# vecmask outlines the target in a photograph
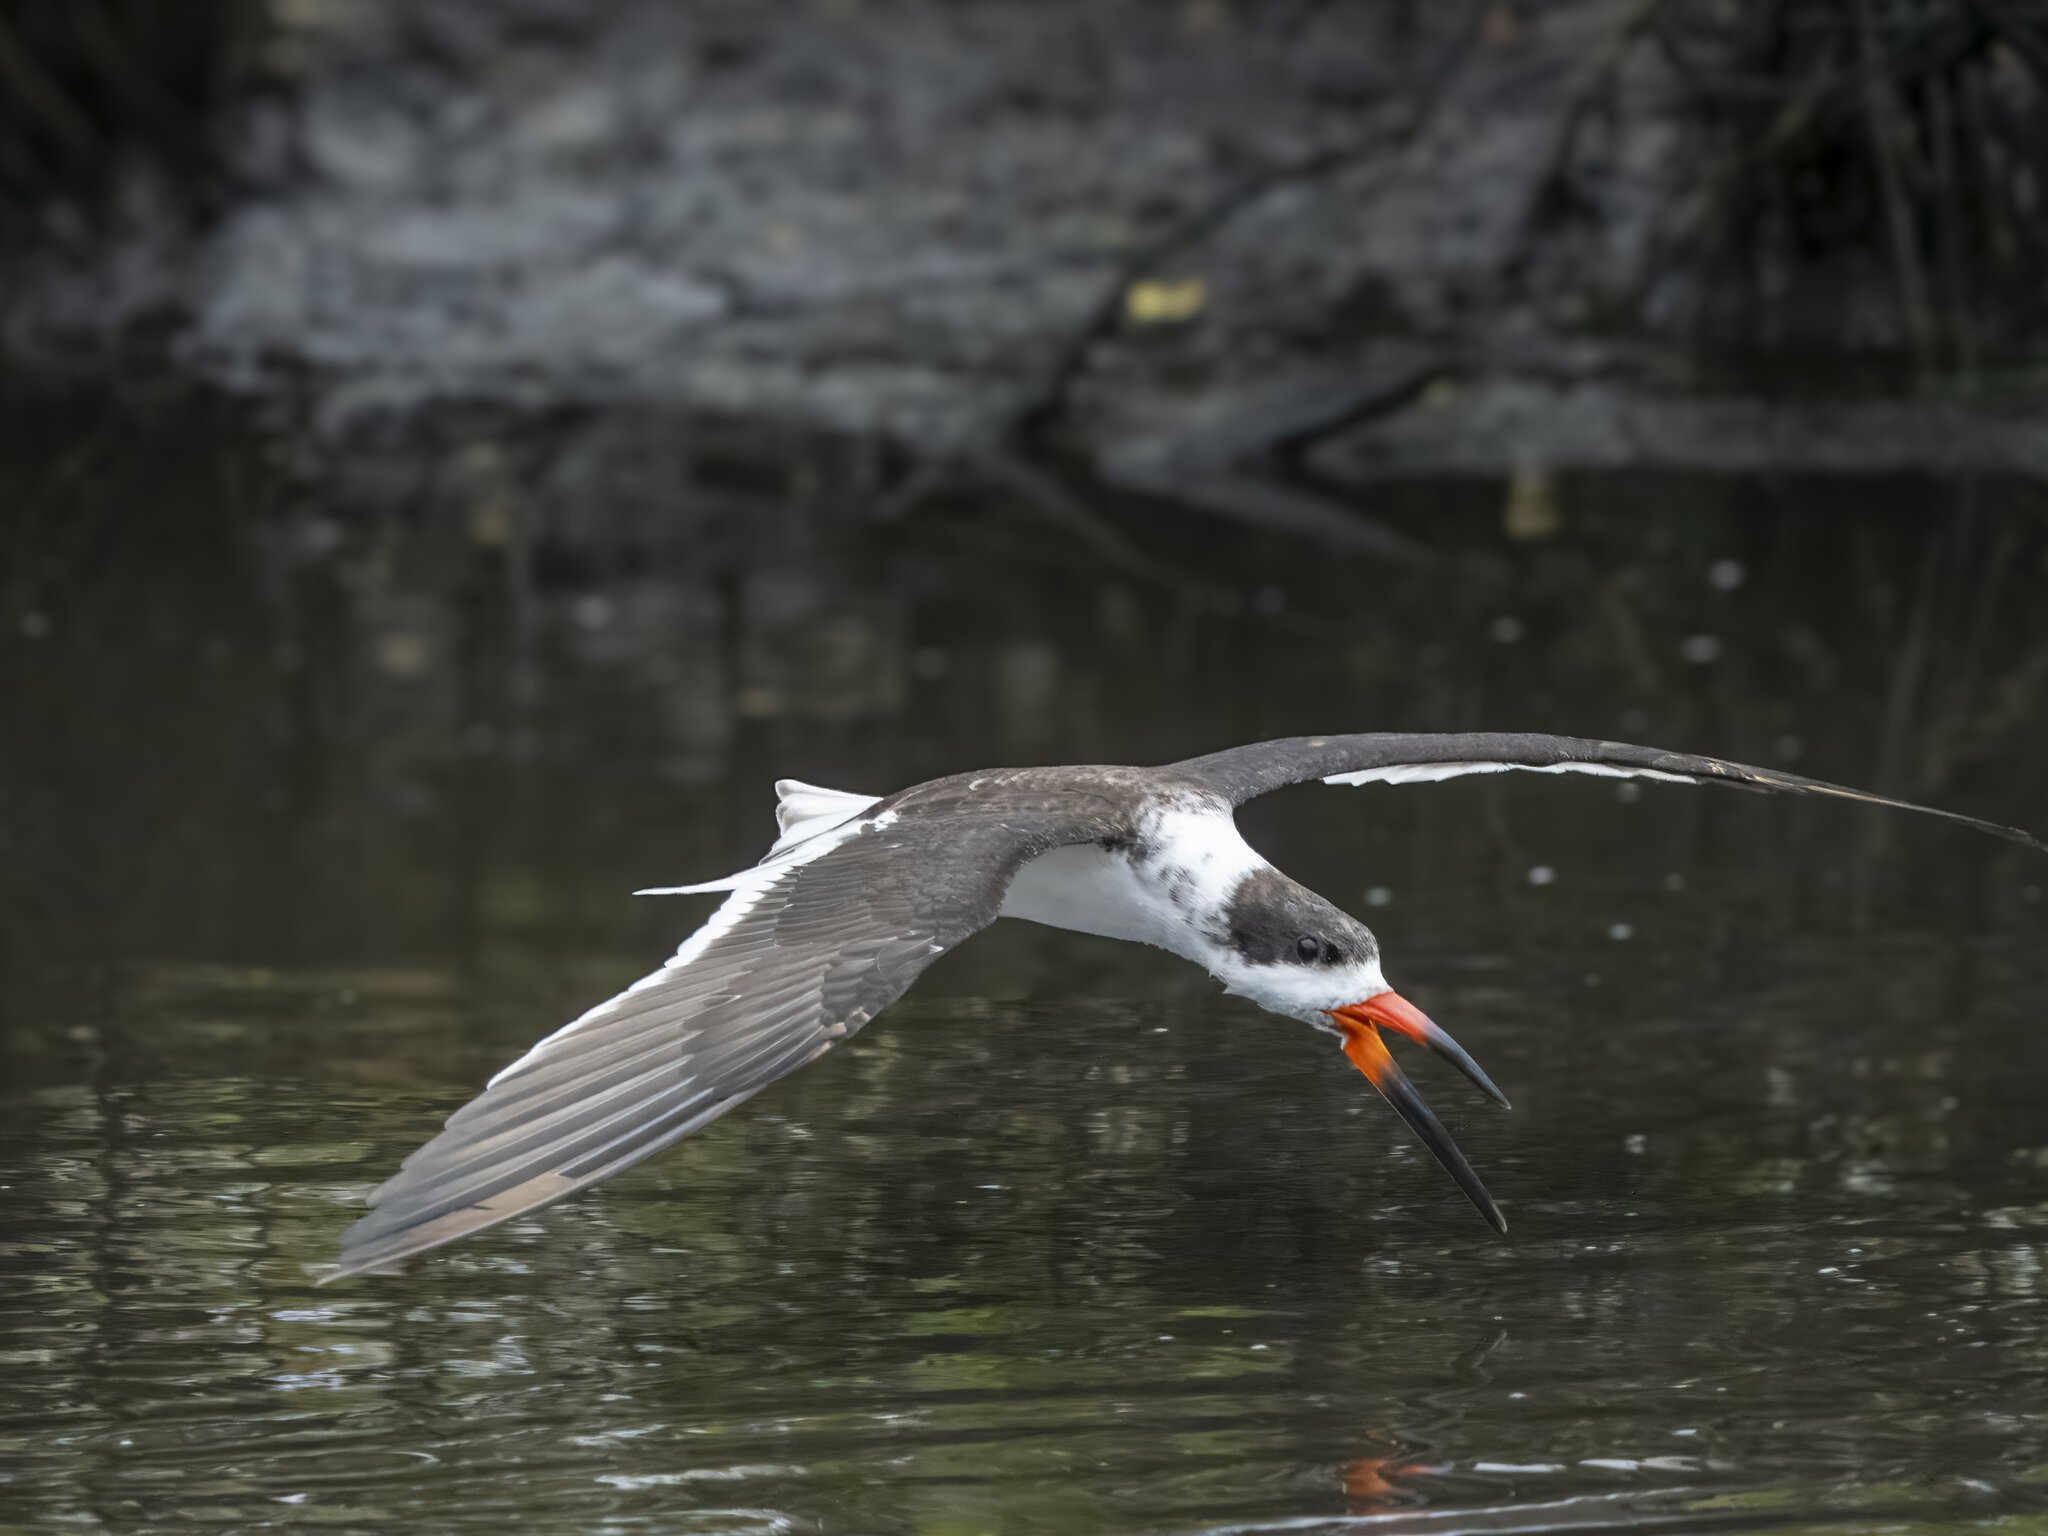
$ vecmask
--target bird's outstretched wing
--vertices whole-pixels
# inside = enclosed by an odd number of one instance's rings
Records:
[[[500,1074],[370,1197],[371,1212],[346,1232],[340,1264],[323,1281],[375,1270],[537,1208],[612,1175],[704,1126],[862,1027],[939,955],[994,920],[1015,869],[1051,845],[1101,834],[1099,828],[1042,814],[997,818],[962,812],[957,795],[891,809],[891,802],[772,856],[757,867],[702,889],[730,889],[732,895],[662,968],[540,1042]]]
[[[1169,771],[1197,781],[1238,805],[1276,788],[1313,779],[1340,784],[1427,782],[1470,774],[1518,770],[1724,785],[1757,791],[1826,796],[1936,816],[2045,852],[2048,845],[2024,830],[1810,778],[1714,758],[1616,742],[1537,734],[1503,733],[1424,734],[1372,733],[1289,738],[1239,747],[1174,764]]]

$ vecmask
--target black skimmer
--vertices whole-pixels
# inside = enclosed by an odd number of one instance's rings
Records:
[[[1402,1035],[1447,1059],[1503,1106],[1507,1099],[1452,1037],[1388,986],[1375,937],[1363,924],[1275,869],[1239,836],[1233,808],[1278,787],[1314,779],[1333,784],[1412,783],[1504,770],[1586,774],[1817,795],[1928,813],[2048,852],[2028,832],[1773,770],[1614,742],[1523,734],[1360,734],[1273,740],[1155,768],[1077,765],[963,773],[874,798],[781,781],[778,838],[760,864],[721,880],[639,894],[730,893],[662,968],[543,1039],[502,1071],[368,1199],[372,1210],[346,1233],[340,1264],[326,1280],[375,1270],[548,1204],[616,1173],[701,1128],[860,1030],[938,956],[1003,916],[1156,945],[1201,965],[1230,992],[1335,1035],[1346,1055],[1411,1126],[1497,1231],[1506,1223],[1480,1180],[1388,1051],[1384,1034]]]

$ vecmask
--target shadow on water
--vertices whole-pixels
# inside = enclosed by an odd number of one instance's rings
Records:
[[[1442,1530],[1962,1521],[2037,1515],[2048,1471],[2041,1305],[2048,1211],[2043,866],[1996,842],[1803,802],[1543,780],[1279,795],[1245,815],[1254,842],[1379,931],[1395,981],[1474,1048],[1518,1105],[1502,1116],[1438,1073],[1429,1088],[1514,1223],[1499,1243],[1320,1038],[1257,1013],[1163,956],[1010,924],[966,945],[852,1047],[605,1189],[418,1264],[407,1278],[311,1289],[363,1193],[512,1052],[654,963],[709,904],[630,901],[633,887],[723,874],[766,846],[775,776],[871,791],[995,761],[1147,761],[1304,729],[1540,727],[1712,750],[2047,826],[2048,533],[2037,488],[1997,482],[1586,478],[1551,488],[1562,519],[1507,519],[1497,483],[1393,485],[1373,509],[1432,556],[1394,567],[1095,496],[1079,529],[993,492],[892,510],[900,469],[865,448],[648,419],[443,423],[403,448],[313,457],[210,403],[24,399],[4,415],[0,616],[0,1265],[0,1529],[325,1526],[698,1531]]]

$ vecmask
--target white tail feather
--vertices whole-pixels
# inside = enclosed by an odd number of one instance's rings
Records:
[[[812,785],[791,779],[778,780],[775,787],[778,796],[777,819],[781,834],[771,848],[771,856],[842,824],[879,803],[880,797],[863,796]]]
[[[849,822],[879,802],[879,797],[860,796],[787,779],[776,782],[779,836],[763,860],[763,865],[779,863],[789,851]],[[740,889],[748,881],[758,878],[761,865],[717,880],[672,887],[641,889],[632,894],[647,896],[707,893]]]

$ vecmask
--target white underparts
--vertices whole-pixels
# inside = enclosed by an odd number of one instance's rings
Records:
[[[1388,989],[1376,959],[1341,968],[1246,962],[1224,931],[1230,906],[1247,876],[1271,866],[1242,839],[1226,806],[1182,805],[1147,813],[1130,843],[1109,848],[1091,843],[1055,849],[1025,864],[1013,880],[999,913],[1064,929],[1156,945],[1200,965],[1232,991],[1284,1016],[1317,1023],[1328,1008],[1361,1001]]]
[[[1055,849],[1025,864],[1012,881],[999,914],[1069,930],[1157,945],[1215,972],[1219,946],[1212,928],[1244,878],[1267,864],[1239,835],[1227,807],[1168,805],[1146,813],[1132,842],[1111,849],[1089,843]]]
[[[1028,861],[1013,878],[998,915],[1018,918],[1061,929],[1170,947],[1168,925],[1152,912],[1147,887],[1139,880],[1129,858],[1091,843],[1057,848]]]
[[[1576,762],[1535,765],[1502,762],[1468,761],[1420,764],[1401,764],[1325,776],[1321,782],[1333,785],[1393,784],[1435,782],[1466,775],[1518,771],[1552,774],[1573,773],[1612,778],[1647,779],[1672,783],[1695,784],[1701,781],[1691,776],[1649,769],[1620,767],[1604,764]]]

